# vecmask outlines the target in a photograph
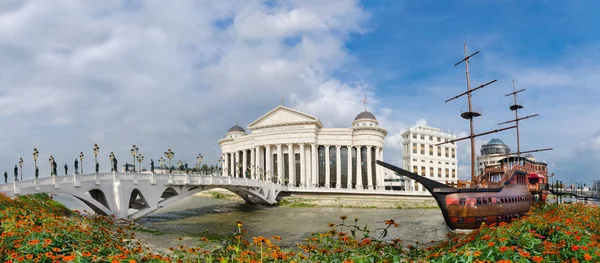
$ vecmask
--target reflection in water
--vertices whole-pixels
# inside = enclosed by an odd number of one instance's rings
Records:
[[[281,245],[289,246],[308,238],[312,232],[325,232],[329,230],[328,223],[339,223],[341,214],[348,216],[346,222],[353,224],[355,217],[359,219],[358,226],[362,227],[366,225],[372,230],[378,227],[384,227],[384,220],[393,219],[400,224],[398,228],[391,228],[386,239],[399,238],[403,240],[405,245],[417,242],[426,245],[432,240],[441,241],[449,231],[444,222],[441,212],[437,209],[372,209],[350,208],[297,208],[250,205],[240,202],[192,196],[171,205],[138,220],[138,223],[149,228],[179,236],[203,236],[207,232],[212,235],[229,235],[236,229],[236,221],[242,221],[250,236],[267,236],[278,235],[283,238]],[[56,195],[55,199],[72,209],[89,210],[85,205],[78,200],[68,196]]]

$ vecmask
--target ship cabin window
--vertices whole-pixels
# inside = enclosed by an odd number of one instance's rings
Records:
[[[482,218],[480,217],[476,217],[475,220],[476,223],[478,224],[482,222]]]
[[[466,203],[466,199],[464,198],[460,198],[459,203],[460,201],[460,205],[465,205]]]
[[[486,198],[488,199],[488,203],[487,201],[488,204],[492,204],[492,198],[490,197]]]
[[[459,222],[457,223],[463,223],[463,218],[462,217],[458,217],[457,221]]]
[[[482,204],[482,198],[477,198],[477,202],[478,206],[480,204]]]

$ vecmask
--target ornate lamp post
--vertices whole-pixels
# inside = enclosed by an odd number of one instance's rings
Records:
[[[218,160],[218,163],[220,164],[220,168],[219,170],[217,167],[217,172],[220,170],[222,171],[223,169],[224,158],[220,157]]]
[[[197,159],[197,164],[198,170],[200,173],[201,164],[203,160],[203,158],[202,154],[198,154]]]
[[[137,160],[139,164],[139,172],[143,171],[142,170],[142,168],[141,163],[144,159],[143,155],[139,154],[136,157]]]
[[[113,152],[111,152],[109,156],[109,160],[111,164],[111,171],[114,171],[114,160],[115,156]]]
[[[23,158],[20,158],[19,162],[20,170],[20,177],[21,179],[19,180],[23,181],[22,174],[23,171],[22,170],[23,162]]]
[[[169,168],[168,166],[170,173],[171,171],[171,160],[174,156],[175,154],[170,148],[165,152],[164,153],[165,157],[169,160]]]
[[[79,173],[83,174],[83,160],[84,156],[83,152],[80,152],[79,159],[80,157],[80,168],[81,172]]]
[[[134,144],[131,149],[130,151],[132,155],[133,163],[133,172],[135,172],[135,159],[137,152],[140,149]]]
[[[99,146],[96,144],[94,144],[93,153],[94,151],[94,159],[96,167],[98,166],[97,156],[99,152]],[[98,172],[97,170],[96,173]]]
[[[182,164],[181,160],[178,160],[177,165],[177,169],[181,169],[182,165],[183,167],[183,162]]]
[[[37,160],[39,153],[37,149],[37,148],[34,147],[33,153],[34,167],[34,171],[37,171]]]

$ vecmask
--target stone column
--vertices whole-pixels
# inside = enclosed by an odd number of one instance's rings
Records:
[[[294,187],[296,186],[295,175],[295,155],[293,149],[293,144],[287,144],[288,146],[288,160],[289,164],[288,181],[288,186],[292,186]]]
[[[368,146],[366,147],[367,153],[367,173],[368,179],[367,177],[368,188],[369,190],[373,190],[373,186],[372,169],[372,163],[371,154],[372,146]]]
[[[330,188],[330,161],[329,150],[330,146],[329,145],[325,145],[325,188]]]
[[[318,187],[319,183],[318,178],[319,180],[318,169],[318,154],[316,144],[311,144],[311,153],[312,159],[311,163],[312,169],[312,180],[311,182],[313,187]]]
[[[363,190],[364,188],[364,186],[362,180],[362,168],[361,161],[362,163],[361,156],[361,146],[356,146],[357,150],[357,159],[356,157],[357,165],[357,184],[356,189]]]
[[[384,190],[385,188],[384,183],[385,185],[384,178],[384,172],[383,167],[380,167],[381,175],[380,174],[381,186]],[[383,161],[384,160],[383,157],[383,149],[382,146],[379,154],[380,155],[379,159]]]
[[[249,151],[251,151],[250,162],[250,169],[251,177],[252,179],[256,179],[256,164],[255,153],[255,149],[253,148]]]
[[[255,153],[255,158],[256,158],[255,162],[256,170],[256,174],[257,178],[255,178],[260,180],[261,176],[260,175],[260,170],[262,162],[261,161],[261,153],[260,146],[256,146]]]
[[[222,176],[226,176],[226,169],[229,165],[228,160],[228,155],[227,153],[223,153],[223,158],[222,169],[221,173],[222,171]]]
[[[270,145],[265,145],[265,150],[266,154],[265,161],[266,159],[265,172],[266,180],[270,182],[272,182],[272,177],[273,173],[272,169]]]
[[[284,172],[284,168],[283,170],[284,164],[282,149],[282,145],[281,144],[277,144],[277,183],[282,184],[283,184]]]
[[[340,145],[336,145],[336,188],[339,189],[341,188],[341,147]]]
[[[352,189],[352,146],[348,146],[347,161],[347,168],[348,172],[347,177],[347,189]]]
[[[235,156],[235,165],[234,169],[236,174],[236,177],[242,177],[241,175],[241,171],[238,170],[238,165],[240,162],[240,152],[238,151],[236,151]]]
[[[298,146],[300,146],[300,173],[301,187],[305,187],[307,186],[306,177],[306,172],[305,151],[304,144],[302,143]]]
[[[229,176],[234,176],[234,163],[235,159],[234,157],[234,153],[228,153],[230,154],[229,158],[230,162],[228,163],[230,163],[229,172]]]
[[[245,178],[246,177],[247,165],[247,149],[244,149],[242,153],[242,167],[241,176]]]
[[[380,165],[376,164],[375,163],[376,167],[376,189],[385,189],[384,185],[382,184],[384,183],[383,176],[382,168]],[[375,147],[375,154],[376,160],[381,160],[380,157],[380,147]]]

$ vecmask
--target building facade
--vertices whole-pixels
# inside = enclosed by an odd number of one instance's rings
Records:
[[[454,134],[444,132],[440,129],[421,125],[410,128],[401,134],[403,138],[403,163],[404,169],[436,181],[443,183],[456,183],[458,179],[458,173],[457,146],[454,142],[435,146],[442,142],[447,142],[456,138]],[[407,191],[427,191],[418,182],[411,180],[405,179],[405,187]]]
[[[480,151],[481,155],[476,157],[477,159],[477,170],[478,174],[482,174],[486,166],[496,166],[500,164],[500,160],[510,156],[510,149],[501,139],[494,138],[487,143],[482,146]]]
[[[372,113],[365,111],[357,115],[350,128],[324,128],[319,119],[299,111],[282,106],[278,106],[248,125],[249,135],[243,127],[236,125],[229,129],[224,138],[218,141],[222,151],[223,176],[243,177],[276,182],[287,185],[290,189],[297,188],[322,188],[383,190],[384,181],[382,168],[376,164],[376,160],[383,160],[383,144],[387,131],[378,125],[378,121]]]

